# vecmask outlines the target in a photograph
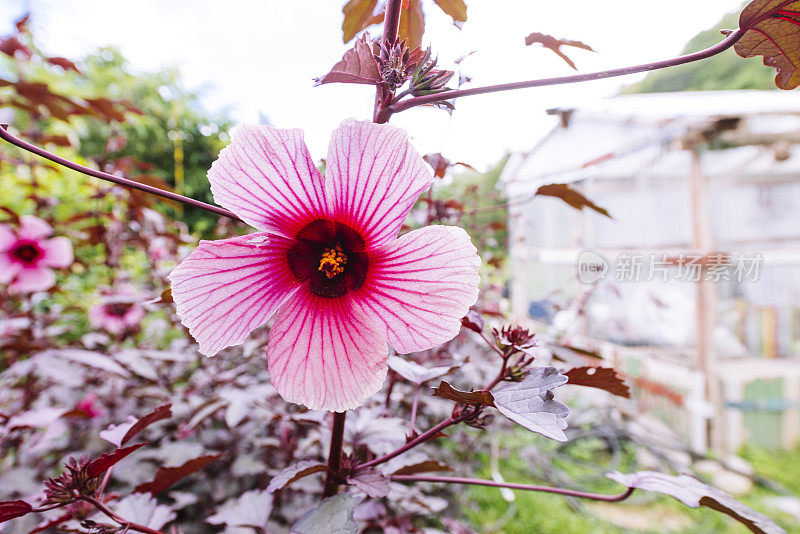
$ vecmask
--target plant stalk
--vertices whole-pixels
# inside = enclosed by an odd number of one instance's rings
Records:
[[[340,480],[339,471],[340,473],[342,451],[343,439],[345,424],[346,412],[334,412],[334,416],[328,463],[328,470],[324,484],[323,497],[324,498],[334,495],[339,484]]]
[[[241,222],[241,219],[231,212],[223,208],[209,204],[132,180],[120,177],[84,166],[56,155],[12,135],[7,129],[8,125],[0,125],[0,138],[22,149],[49,160],[55,163],[89,176],[102,179],[130,189],[135,189],[189,206],[207,211],[216,215],[223,216]]]
[[[478,485],[521,490],[534,491],[557,494],[573,497],[606,502],[619,502],[625,500],[634,492],[634,488],[629,488],[622,493],[614,495],[597,494],[568,489],[534,485],[499,482],[491,480],[465,478],[459,477],[437,476],[403,475],[391,475],[389,479],[400,482],[427,482]]]
[[[391,115],[417,106],[436,103],[467,96],[513,90],[590,81],[638,73],[670,67],[705,59],[725,51],[736,43],[742,36],[746,30],[739,28],[728,35],[724,40],[713,46],[706,49],[667,60],[644,64],[590,73],[560,77],[531,80],[464,89],[446,91],[435,94],[416,97],[395,103],[381,110],[381,118],[385,123]]]

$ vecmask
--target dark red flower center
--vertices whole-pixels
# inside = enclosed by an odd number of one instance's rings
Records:
[[[301,229],[295,237],[297,242],[289,249],[287,257],[290,268],[295,277],[301,281],[309,280],[309,288],[315,295],[331,298],[343,296],[349,291],[358,289],[364,284],[369,264],[369,260],[365,248],[365,242],[358,232],[342,223],[321,219],[317,219]]]
[[[30,266],[34,266],[42,256],[43,252],[36,241],[30,240],[21,240],[11,249],[10,254],[13,258],[26,265]]]
[[[132,307],[131,303],[122,302],[106,303],[104,307],[106,313],[112,316],[121,317],[125,316]]]

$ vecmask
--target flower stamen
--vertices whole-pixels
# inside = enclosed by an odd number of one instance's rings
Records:
[[[347,262],[347,257],[342,250],[341,246],[338,244],[334,247],[330,248],[326,248],[321,257],[321,258],[318,270],[324,272],[328,278],[332,278],[341,273],[344,272],[344,266]]]

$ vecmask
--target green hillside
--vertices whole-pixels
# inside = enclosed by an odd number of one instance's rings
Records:
[[[663,92],[697,90],[714,90],[775,89],[774,81],[775,69],[764,66],[759,58],[743,59],[736,55],[732,48],[711,58],[650,73],[642,80],[623,89],[622,94]],[[702,32],[689,41],[682,52],[684,54],[704,49],[718,43],[722,38],[719,29],[735,29],[738,25],[738,13],[730,13],[711,29]]]

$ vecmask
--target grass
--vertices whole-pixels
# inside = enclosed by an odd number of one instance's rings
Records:
[[[747,529],[727,516],[704,507],[692,509],[669,497],[639,491],[623,503],[597,503],[532,492],[516,491],[514,503],[507,502],[497,488],[468,486],[459,495],[459,505],[466,520],[480,533],[536,534],[607,533],[718,533],[722,534],[747,533]],[[622,487],[605,477],[604,472],[615,470],[629,472],[638,470],[633,449],[627,447],[617,459],[608,454],[600,440],[587,438],[561,451],[568,453],[559,459],[548,463],[563,472],[567,487],[603,493],[619,493]],[[541,451],[542,458],[549,458],[556,445],[536,435],[518,431],[504,438],[499,457],[499,470],[507,481],[552,485],[542,478],[541,465],[537,460],[535,451]],[[758,474],[778,483],[800,498],[800,449],[777,453],[749,447],[742,451],[742,456],[752,464]],[[744,503],[766,514],[792,534],[800,534],[800,522],[787,515],[765,506],[764,499],[779,494],[757,485],[751,493],[739,499]],[[477,455],[476,477],[491,478],[489,446]]]

